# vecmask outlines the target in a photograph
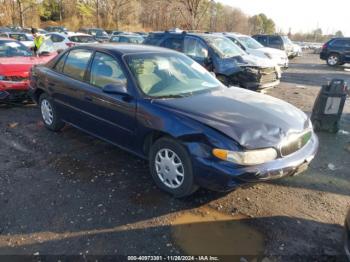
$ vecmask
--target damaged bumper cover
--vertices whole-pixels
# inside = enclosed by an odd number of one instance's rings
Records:
[[[30,81],[27,80],[23,81],[0,81],[0,102],[8,102],[21,101],[21,100],[29,98],[28,94],[29,86],[29,82]]]
[[[288,156],[279,158],[273,161],[264,164],[253,166],[236,166],[230,162],[222,161],[216,161],[211,159],[198,157],[193,160],[195,166],[197,183],[201,186],[216,191],[228,191],[245,184],[267,181],[289,176],[294,176],[299,174],[307,169],[308,165],[315,156],[316,155],[319,143],[317,136],[314,133],[313,135],[307,144],[298,151]]]
[[[237,82],[243,87],[250,90],[254,90],[254,91],[277,86],[280,82],[281,76],[281,70],[277,67],[264,68],[254,67],[247,67],[249,66],[243,68],[243,70],[231,76],[232,82]]]

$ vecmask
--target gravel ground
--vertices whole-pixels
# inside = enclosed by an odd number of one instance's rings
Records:
[[[254,185],[223,194],[202,190],[187,199],[177,200],[159,191],[150,179],[147,163],[119,149],[87,135],[71,127],[66,127],[61,133],[53,133],[46,130],[40,120],[39,111],[35,106],[11,107],[0,107],[0,255],[26,254],[33,255],[166,255],[184,254],[241,255],[236,257],[223,257],[229,261],[245,257],[246,261],[256,261],[251,255],[259,255],[273,261],[344,261],[342,246],[342,228],[346,211],[350,205],[350,104],[348,99],[343,116],[341,130],[338,134],[319,134],[320,150],[308,171],[301,175],[272,182]],[[350,82],[350,73],[343,67],[335,69],[327,67],[316,55],[307,54],[291,62],[290,68],[285,72],[280,86],[267,93],[285,100],[310,113],[320,86],[335,77],[346,78]]]

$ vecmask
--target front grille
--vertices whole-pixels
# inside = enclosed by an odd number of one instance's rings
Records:
[[[259,72],[261,76],[260,78],[260,82],[261,84],[265,84],[274,82],[278,80],[277,77],[277,73],[275,68],[263,68],[265,69],[260,69]]]
[[[287,156],[299,150],[305,146],[308,143],[312,136],[312,131],[309,131],[304,133],[292,140],[281,146],[280,151],[281,155],[283,156]]]
[[[4,81],[20,82],[25,81],[30,79],[28,77],[14,76],[5,76],[4,79]]]

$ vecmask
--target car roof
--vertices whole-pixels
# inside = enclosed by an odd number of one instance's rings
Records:
[[[182,32],[153,32],[149,34],[152,38],[152,36],[157,37],[162,37],[170,35],[177,36],[187,35],[188,36],[193,36],[203,38],[218,37],[222,37],[224,38],[226,36],[219,34],[201,33],[188,32],[184,31]]]
[[[167,48],[165,48],[154,46],[145,45],[123,44],[117,44],[119,45],[111,44],[101,44],[95,46],[87,45],[75,47],[74,49],[84,48],[88,47],[93,49],[97,51],[109,51],[109,52],[121,55],[133,54],[138,53],[177,53],[177,52]]]

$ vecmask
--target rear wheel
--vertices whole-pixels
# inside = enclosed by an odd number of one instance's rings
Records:
[[[327,59],[327,64],[330,66],[336,66],[340,64],[340,56],[337,54],[333,54],[335,53],[331,54],[330,54]]]
[[[189,155],[185,148],[180,143],[174,139],[168,138],[160,138],[151,147],[149,159],[150,171],[153,178],[158,187],[176,197],[185,197],[195,192],[199,187],[195,185],[191,160]]]
[[[40,106],[42,119],[45,126],[49,129],[53,131],[58,131],[62,129],[64,127],[65,123],[58,117],[57,112],[49,96],[44,93],[40,96],[39,103]]]

